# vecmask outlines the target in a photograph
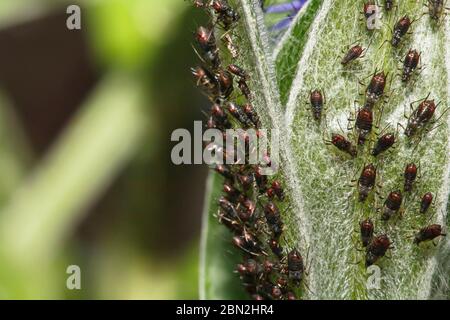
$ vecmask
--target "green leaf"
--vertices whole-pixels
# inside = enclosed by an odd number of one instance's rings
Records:
[[[242,18],[237,28],[236,40],[244,54],[237,63],[247,69],[251,75],[250,88],[256,93],[254,104],[263,120],[264,127],[278,132],[280,137],[281,175],[289,194],[288,204],[283,207],[286,230],[286,248],[299,247],[305,258],[308,271],[305,282],[309,290],[302,290],[302,298],[321,299],[422,299],[448,297],[449,287],[448,257],[450,253],[449,240],[442,238],[437,248],[430,244],[415,246],[411,239],[419,229],[431,223],[448,224],[448,212],[450,161],[450,111],[441,119],[439,127],[423,136],[418,146],[411,145],[400,129],[396,149],[375,159],[370,154],[370,147],[376,138],[376,133],[389,124],[394,131],[399,121],[405,126],[404,109],[410,115],[409,104],[430,94],[431,98],[443,102],[437,109],[435,118],[439,117],[447,107],[449,96],[450,47],[448,37],[450,30],[448,19],[440,25],[434,25],[426,15],[412,24],[413,35],[406,35],[401,46],[396,49],[384,41],[391,39],[391,29],[395,21],[405,14],[418,18],[423,9],[422,4],[413,2],[399,4],[398,10],[385,15],[382,30],[368,31],[363,20],[358,19],[363,6],[353,1],[339,1],[325,0],[310,15],[316,16],[310,27],[301,19],[296,19],[274,54],[270,47],[258,1],[241,0],[236,3]],[[329,139],[332,132],[340,133],[340,126],[345,127],[349,116],[355,112],[354,100],[361,106],[365,87],[358,82],[367,83],[376,69],[382,69],[390,75],[386,91],[389,99],[382,107],[380,102],[375,108],[376,119],[380,118],[379,129],[372,132],[369,141],[359,151],[358,158],[351,160],[324,143],[323,136]],[[383,197],[395,189],[403,189],[403,173],[405,165],[410,162],[421,163],[421,177],[415,184],[414,192],[406,196],[403,204],[404,214],[382,223],[378,209],[383,206],[383,199],[373,193],[365,203],[360,204],[355,197],[357,192],[351,181],[360,174],[363,164],[374,162],[378,170],[379,191]],[[377,234],[386,233],[394,243],[395,248],[377,263],[381,272],[380,289],[367,289],[368,274],[364,264],[364,252],[358,251],[358,222],[367,217],[374,219]],[[422,62],[426,67],[405,86],[397,76],[402,59],[410,47],[422,51]],[[306,103],[309,91],[316,88],[324,89],[327,99],[325,115],[321,124],[316,124]],[[355,41],[370,46],[364,58],[345,68],[339,63],[342,51]],[[430,190],[436,197],[436,203],[425,216],[417,213],[421,195]],[[203,287],[214,286],[214,276],[205,276]],[[299,30],[309,30],[307,37],[299,38]],[[222,273],[233,272],[226,267],[220,267]],[[209,260],[203,264],[206,270],[213,261]],[[218,240],[211,236],[206,243]],[[204,294],[204,299],[215,296]]]
[[[349,1],[325,1],[311,28],[317,32],[311,32],[302,57],[298,62],[297,74],[290,91],[286,111],[286,119],[296,162],[297,173],[305,196],[305,209],[313,227],[309,280],[317,298],[400,299],[429,298],[431,293],[431,283],[437,277],[448,284],[448,270],[441,272],[436,269],[437,257],[444,254],[448,247],[442,240],[438,247],[413,245],[411,236],[422,227],[430,223],[445,224],[449,191],[449,134],[448,115],[443,119],[440,127],[424,136],[418,147],[409,146],[401,129],[397,148],[392,152],[376,159],[371,157],[367,146],[360,151],[356,160],[348,160],[323,143],[323,133],[339,132],[338,120],[345,127],[347,117],[354,111],[353,99],[363,100],[358,96],[365,88],[358,84],[358,80],[370,76],[377,67],[392,75],[399,74],[400,61],[410,46],[422,52],[422,63],[427,66],[417,77],[418,81],[403,85],[398,77],[391,78],[387,91],[392,91],[381,115],[381,106],[375,107],[375,114],[381,117],[380,129],[389,124],[394,129],[399,121],[405,125],[404,110],[413,101],[425,98],[430,91],[433,99],[443,102],[436,111],[438,117],[447,107],[449,87],[448,76],[449,69],[448,22],[443,23],[440,27],[433,27],[427,16],[412,24],[413,34],[405,37],[404,44],[397,49],[384,41],[390,39],[390,25],[404,13],[416,18],[422,10],[422,4],[412,3],[399,3],[398,16],[388,15],[381,30],[369,32],[362,21],[354,20],[361,8],[360,4]],[[406,211],[402,219],[395,218],[387,223],[380,222],[380,213],[375,211],[384,203],[377,196],[362,206],[355,201],[355,187],[346,187],[360,171],[363,165],[371,162],[378,167],[378,183],[382,184],[381,193],[384,197],[392,190],[402,188],[404,167],[409,162],[421,163],[422,178],[416,183],[415,193],[405,198]],[[380,263],[382,280],[380,290],[370,290],[366,288],[367,274],[363,263],[353,264],[364,259],[364,254],[354,249],[358,245],[354,231],[359,221],[368,216],[374,219],[377,233],[386,233],[395,243],[391,259],[383,259]],[[305,104],[309,90],[316,87],[324,89],[329,103],[326,113],[326,125],[316,126],[311,119],[310,111]],[[338,60],[341,50],[358,39],[366,46],[372,41],[366,57],[348,69],[342,68]],[[428,190],[437,195],[436,207],[431,209],[426,217],[418,213],[419,197]],[[376,139],[374,132],[370,138]]]

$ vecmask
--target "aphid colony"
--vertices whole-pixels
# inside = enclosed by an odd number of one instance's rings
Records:
[[[285,193],[281,182],[263,175],[264,165],[236,164],[219,164],[213,169],[224,178],[223,194],[218,200],[219,209],[217,213],[218,221],[232,232],[231,243],[243,253],[243,261],[236,268],[245,289],[253,299],[276,299],[291,300],[296,299],[295,288],[299,287],[305,273],[305,266],[300,252],[295,248],[288,252],[281,246],[284,224],[279,204],[285,200]],[[194,0],[194,6],[205,10],[211,17],[210,25],[198,27],[194,37],[196,44],[194,49],[202,61],[202,65],[192,69],[192,73],[198,86],[205,92],[212,104],[206,127],[220,129],[225,133],[226,129],[239,127],[256,129],[260,135],[261,122],[253,105],[253,95],[247,83],[250,79],[250,74],[236,63],[240,53],[233,41],[233,32],[240,15],[226,0]],[[220,41],[228,53],[222,56],[219,50]],[[265,165],[271,165],[270,155],[265,155]],[[215,32],[220,33],[220,28],[223,32],[217,39]],[[236,85],[239,90],[238,94],[234,89]]]
[[[337,133],[331,133],[331,139],[324,139],[325,143],[333,146],[338,150],[352,159],[357,157],[362,148],[370,138],[374,125],[375,112],[381,109],[376,106],[385,102],[383,98],[387,95],[385,91],[388,81],[388,75],[381,71],[376,70],[372,75],[370,81],[365,89],[363,106],[356,111],[354,119],[348,119],[355,124],[347,129],[354,131],[349,134],[354,140]],[[438,119],[433,119],[435,111],[440,104],[429,98],[429,94],[424,98],[410,104],[411,114],[407,118],[406,127],[398,126],[403,127],[406,138],[417,147],[423,135],[432,130],[434,126],[448,109],[444,110]],[[404,202],[408,195],[412,195],[419,173],[419,167],[414,163],[407,163],[403,173],[403,190],[393,190],[388,193],[382,205],[377,210],[380,222],[387,222],[397,215],[401,215],[404,210]],[[374,223],[370,218],[359,222],[360,240],[366,251],[365,256],[365,265],[370,266],[383,257],[392,246],[392,242],[386,234],[376,235]],[[358,202],[362,203],[366,201],[373,192],[377,185],[377,167],[372,161],[363,166],[358,179],[354,179]],[[398,138],[398,132],[383,132],[383,130],[373,142],[369,152],[375,160],[394,146]],[[421,55],[417,50],[409,49],[402,61],[402,72],[400,76],[402,82],[408,83],[416,70],[421,70],[419,66]],[[410,27],[417,20],[411,20],[406,14],[394,24],[389,42],[394,48],[398,48],[406,35],[410,32]],[[418,244],[425,241],[431,241],[440,236],[445,236],[441,225],[431,224],[421,229],[415,234],[413,243]],[[309,93],[310,106],[313,117],[317,122],[321,121],[324,102],[324,91],[314,90]],[[357,44],[349,47],[341,60],[341,64],[344,69],[356,60],[362,58],[368,50],[361,45]],[[428,0],[427,5],[431,19],[440,21],[446,13],[443,1]],[[426,214],[433,201],[433,195],[430,191],[423,195],[416,209],[422,214]],[[367,20],[373,13],[372,8],[376,3],[369,1],[364,4],[362,13]],[[394,5],[394,1],[385,1],[385,10],[390,11]]]

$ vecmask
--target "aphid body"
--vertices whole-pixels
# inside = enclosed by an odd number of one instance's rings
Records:
[[[318,89],[311,91],[310,96],[310,102],[314,119],[318,121],[320,120],[324,103],[324,99],[322,94]]]
[[[378,261],[378,259],[384,256],[389,248],[390,248],[391,243],[389,239],[386,235],[381,235],[374,237],[370,243],[367,247],[366,252],[366,257],[365,262],[367,268],[371,265],[372,265]]]
[[[373,222],[369,219],[366,219],[360,222],[360,233],[361,241],[364,247],[367,247],[373,238],[374,228]]]
[[[366,98],[370,106],[377,102],[384,93],[385,88],[386,84],[386,75],[383,70],[381,72],[374,74],[366,90]]]
[[[373,156],[377,156],[392,147],[395,142],[396,139],[394,134],[392,133],[389,133],[382,135],[377,141],[371,153],[372,153]]]
[[[275,239],[278,239],[282,233],[283,229],[283,224],[279,210],[276,205],[272,202],[268,202],[264,208],[264,212],[266,219],[268,225],[272,232]]]
[[[405,130],[405,135],[409,137],[413,136],[418,130],[424,126],[430,121],[433,116],[437,106],[433,100],[428,100],[426,99],[422,102],[421,102],[408,119],[407,126]]]
[[[387,198],[384,203],[384,205],[382,211],[382,215],[381,219],[386,221],[390,219],[396,212],[398,212],[401,206],[402,202],[402,195],[400,191],[398,190],[399,191],[394,191],[390,192]]]
[[[433,199],[433,194],[430,192],[428,192],[424,194],[421,200],[420,207],[420,213],[426,213],[432,203]]]
[[[303,259],[300,253],[297,249],[294,248],[293,250],[289,252],[288,257],[288,275],[291,280],[298,286],[300,283],[302,279],[304,271],[305,271],[304,266]]]
[[[420,55],[416,50],[412,50],[410,49],[405,58],[403,62],[403,67],[402,80],[403,82],[407,82],[410,78],[412,74],[417,67],[419,63],[420,59]]]
[[[438,224],[432,224],[421,229],[415,236],[414,243],[418,244],[425,241],[429,241],[434,239],[439,236],[446,236],[446,234],[442,233],[442,226]]]
[[[376,169],[373,164],[369,164],[364,167],[358,180],[358,185],[359,201],[361,202],[365,201],[369,194],[372,189],[374,188],[376,179]]]
[[[350,48],[342,59],[341,62],[342,65],[346,65],[355,60],[361,57],[365,50],[362,46],[358,45],[355,45]]]
[[[363,145],[372,129],[373,121],[373,111],[369,108],[365,107],[363,108],[362,108],[358,111],[355,125],[358,130],[358,145]]]
[[[397,47],[404,36],[408,31],[412,23],[411,19],[406,15],[405,15],[395,24],[391,41],[392,46]]]
[[[405,192],[409,192],[412,190],[413,184],[417,176],[417,171],[418,171],[417,167],[414,163],[410,163],[405,167],[404,176],[404,188]]]
[[[357,150],[355,146],[347,139],[343,136],[339,134],[332,134],[332,136],[331,141],[325,141],[332,144],[340,150],[348,154],[353,157],[356,157],[357,153]]]

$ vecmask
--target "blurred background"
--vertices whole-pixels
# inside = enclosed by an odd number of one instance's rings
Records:
[[[198,61],[191,47],[193,31],[205,18],[201,11],[192,9],[188,2],[179,0],[71,0],[0,0],[0,299],[198,299],[198,247],[205,180],[208,170],[206,166],[173,166],[170,160],[171,134],[175,128],[185,128],[192,131],[194,120],[204,120],[203,110],[207,110],[209,104],[195,87],[188,69]],[[66,8],[73,3],[81,7],[81,30],[68,30]],[[81,270],[81,290],[67,290],[68,265],[78,265]]]

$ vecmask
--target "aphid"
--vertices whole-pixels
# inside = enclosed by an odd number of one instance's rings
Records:
[[[410,49],[407,54],[403,62],[403,72],[401,78],[403,82],[407,82],[410,78],[412,74],[417,67],[419,63],[421,54],[420,54],[415,50]]]
[[[251,174],[238,174],[237,177],[239,183],[240,183],[244,190],[249,190],[252,186],[254,181],[254,177],[253,174],[249,173]]]
[[[246,103],[243,107],[243,110],[244,112],[251,121],[255,127],[255,128],[259,129],[261,126],[261,122],[258,115],[257,115],[256,111],[250,103]]]
[[[197,42],[203,53],[203,58],[212,64],[215,69],[220,65],[220,60],[213,30],[200,26],[197,30],[195,34],[195,38]]]
[[[384,203],[384,205],[382,211],[382,215],[381,219],[386,221],[390,219],[396,212],[398,212],[401,206],[402,202],[402,195],[400,191],[396,191],[390,192],[387,198]]]
[[[230,167],[222,164],[217,164],[214,170],[225,178],[233,182],[235,177],[231,170]]]
[[[255,203],[249,199],[246,199],[242,201],[238,211],[237,210],[240,219],[244,222],[250,221],[253,218],[256,207]]]
[[[220,93],[221,97],[226,99],[230,96],[233,91],[233,78],[230,72],[224,70],[220,70],[216,75],[216,79],[217,79],[219,85]]]
[[[221,106],[217,104],[213,104],[211,108],[211,115],[214,120],[214,121],[218,127],[225,129],[227,129],[231,128],[231,124],[228,119],[227,114],[226,114]]]
[[[233,117],[237,119],[243,126],[247,127],[251,127],[253,124],[252,122],[245,113],[240,106],[239,106],[232,102],[228,102],[226,106],[227,109]]]
[[[269,247],[270,247],[272,252],[281,260],[282,259],[284,255],[283,254],[283,249],[279,243],[279,241],[275,239],[270,239],[269,242]]]
[[[331,142],[326,140],[325,139],[325,143],[330,144],[330,143],[336,147],[340,150],[348,154],[353,157],[356,157],[357,153],[357,150],[355,146],[347,139],[343,136],[339,134],[332,134]]]
[[[444,4],[447,1],[445,0],[428,0],[426,5],[428,8],[430,17],[434,20],[439,21],[442,16],[444,12],[445,7]]]
[[[384,6],[386,11],[388,11],[392,10],[392,9],[394,5],[393,0],[385,0],[384,3],[385,5]]]
[[[219,84],[216,78],[210,71],[203,67],[197,66],[199,67],[193,68],[192,67],[191,71],[197,82],[196,81],[197,86],[199,86],[203,87],[206,91],[216,97],[219,93]]]
[[[363,13],[365,18],[368,19],[374,14],[375,14],[376,10],[375,8],[376,6],[374,2],[373,1],[369,1],[365,3],[364,4],[363,9]]]
[[[297,300],[297,298],[295,294],[291,291],[287,292],[285,296],[286,300]]]
[[[417,175],[417,171],[418,171],[417,167],[414,163],[410,163],[406,165],[404,173],[404,190],[405,192],[409,192],[412,190],[413,184],[416,179]]]
[[[193,2],[193,6],[197,8],[202,8],[206,7],[206,4],[202,1],[204,0],[194,0]]]
[[[238,218],[238,213],[233,203],[232,203],[224,197],[221,197],[219,200],[219,205],[224,212],[230,219],[234,219]]]
[[[216,12],[218,21],[221,23],[225,30],[229,30],[232,25],[240,19],[240,17],[238,13],[232,8],[231,7],[226,0],[211,0],[209,4],[209,8],[210,7]]]
[[[421,229],[415,236],[414,243],[418,245],[422,242],[432,240],[439,236],[446,236],[446,234],[442,233],[442,226],[438,224],[433,224],[428,226]]]
[[[235,204],[239,202],[240,198],[242,195],[240,191],[236,189],[233,185],[228,182],[225,182],[223,186],[223,190],[225,194],[226,199]]]
[[[356,120],[355,125],[358,130],[358,145],[363,145],[372,129],[373,121],[373,111],[367,107],[363,107],[358,111]]]
[[[395,134],[391,133],[387,133],[383,135],[377,140],[377,141],[371,153],[372,153],[373,156],[377,156],[392,147],[396,140]]]
[[[273,285],[271,291],[271,298],[275,300],[280,300],[282,297],[283,293],[281,289],[278,285]]]
[[[322,112],[323,106],[325,102],[324,96],[322,95],[321,91],[316,89],[310,92],[310,102],[314,119],[318,121],[320,120]]]
[[[362,58],[364,53],[367,50],[362,47],[363,46],[357,45],[355,45],[350,48],[342,59],[341,62],[342,65],[346,65],[355,60],[359,58]]]
[[[374,188],[376,179],[376,169],[373,164],[369,164],[364,167],[358,180],[358,185],[359,201],[361,202],[365,201],[369,194],[372,189]]]
[[[272,188],[274,191],[276,195],[279,199],[279,200],[283,201],[285,197],[284,189],[279,181],[276,180],[272,182]]]
[[[291,279],[297,287],[299,285],[302,279],[304,271],[305,271],[304,266],[303,259],[301,255],[298,250],[295,248],[289,252],[288,257],[288,264],[287,266],[289,279]]]
[[[430,192],[426,192],[422,197],[420,205],[420,213],[426,213],[430,206],[433,200],[433,194]]]
[[[234,64],[230,64],[227,68],[229,72],[230,72],[235,75],[245,80],[248,80],[249,78],[249,77],[246,71],[240,67]]]
[[[409,17],[405,14],[395,25],[393,31],[391,42],[392,46],[397,47],[404,36],[408,31],[411,25],[414,21],[411,21]]]
[[[283,229],[283,224],[279,210],[275,204],[271,202],[269,202],[265,205],[264,210],[264,212],[266,219],[268,225],[272,232],[275,239],[277,239],[281,236]]]
[[[255,169],[254,175],[255,177],[255,181],[258,187],[260,193],[262,193],[266,192],[267,188],[268,179],[267,175],[263,175],[262,172],[262,168],[259,166],[258,165]]]
[[[250,89],[247,84],[247,83],[244,78],[243,80],[242,78],[238,80],[238,86],[243,95],[245,96],[248,101],[249,101],[252,99],[252,95]]]
[[[380,235],[375,237],[374,237],[368,246],[367,246],[365,263],[366,267],[368,267],[373,264],[377,262],[379,258],[382,258],[390,247],[391,243],[389,239],[386,235]]]
[[[364,247],[367,247],[373,238],[374,228],[373,222],[370,219],[366,219],[360,222],[360,233],[361,241]]]
[[[371,105],[377,102],[384,93],[384,90],[386,85],[386,81],[387,75],[385,75],[384,71],[382,71],[378,73],[375,72],[366,90],[366,98],[369,104],[370,105]]]
[[[262,254],[266,255],[262,248],[261,247],[259,240],[252,234],[244,228],[244,229],[241,235],[234,236],[232,240],[232,242],[235,246],[252,255],[257,256],[261,254]]]
[[[438,105],[435,104],[434,100],[427,100],[429,95],[419,104],[419,106],[413,112],[408,119],[407,126],[405,130],[405,136],[412,137],[417,131],[423,127],[431,120]],[[413,103],[411,103],[409,107],[413,108]]]
[[[230,34],[227,33],[223,36],[222,41],[226,43],[225,44],[233,59],[237,59],[239,56],[239,51],[237,47],[234,44]]]

